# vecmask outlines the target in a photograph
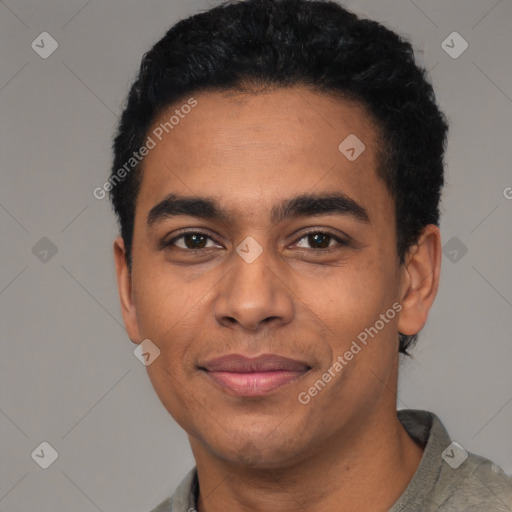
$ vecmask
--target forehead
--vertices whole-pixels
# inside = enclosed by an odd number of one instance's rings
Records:
[[[156,119],[148,133],[156,145],[145,158],[138,203],[145,212],[169,193],[215,196],[226,207],[240,212],[248,208],[253,212],[258,204],[268,210],[273,200],[307,192],[341,191],[361,203],[366,204],[373,215],[389,214],[389,195],[376,170],[379,163],[379,135],[378,128],[361,104],[300,88],[287,88],[264,93],[206,92],[193,95],[194,103],[186,99],[169,107]],[[193,108],[184,107],[195,103]]]

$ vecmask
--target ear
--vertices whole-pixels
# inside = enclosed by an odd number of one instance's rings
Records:
[[[399,332],[408,335],[415,335],[422,329],[426,322],[430,308],[433,303],[437,293],[439,283],[442,254],[440,231],[437,226],[430,224],[424,228],[418,240],[417,244],[409,249],[403,269],[403,279],[400,294],[402,308],[398,324]]]
[[[114,240],[114,257],[115,261],[118,290],[122,314],[126,330],[131,341],[136,344],[140,343],[141,339],[139,333],[136,311],[133,295],[132,284],[132,277],[126,261],[126,252],[124,242],[121,235]]]

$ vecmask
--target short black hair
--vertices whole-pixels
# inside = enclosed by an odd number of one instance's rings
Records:
[[[126,164],[144,144],[151,126],[166,108],[198,92],[231,91],[256,92],[263,89],[299,86],[359,102],[372,118],[381,135],[378,173],[395,201],[397,244],[397,257],[403,265],[408,249],[416,243],[423,228],[429,224],[439,225],[439,205],[444,179],[444,157],[448,124],[439,108],[425,70],[416,64],[412,46],[407,40],[377,22],[359,17],[332,0],[232,0],[178,22],[143,57],[138,75],[131,88],[118,126],[113,145],[114,158],[110,179],[110,197],[119,222],[126,250],[127,264],[131,270],[131,252],[136,203],[140,185],[143,160],[127,170]],[[417,337],[400,334],[399,351],[405,354]]]

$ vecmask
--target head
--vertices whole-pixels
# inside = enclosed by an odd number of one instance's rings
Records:
[[[136,344],[147,338],[160,348],[161,356],[146,368],[162,403],[191,436],[227,458],[243,445],[256,446],[263,465],[294,457],[295,443],[312,447],[315,439],[327,439],[338,427],[391,401],[384,388],[395,383],[397,352],[406,353],[424,323],[436,293],[440,266],[439,213],[447,125],[424,71],[416,65],[411,44],[378,23],[358,18],[334,2],[298,0],[252,0],[229,2],[177,23],[144,57],[120,121],[115,141],[110,194],[122,233],[114,245],[122,310],[129,336]],[[306,374],[265,397],[239,397],[221,390],[204,373],[204,363],[231,352],[253,356],[272,352],[303,362]],[[333,381],[307,404],[297,402],[297,392],[309,389],[328,369]],[[333,368],[334,361],[349,350],[354,354],[340,370]],[[207,424],[200,426],[192,418],[210,405]],[[342,413],[329,407],[342,399],[348,406]],[[293,409],[283,428],[283,404]],[[313,420],[321,410],[330,421]],[[268,453],[257,443],[265,437]],[[218,417],[231,418],[220,427]]]

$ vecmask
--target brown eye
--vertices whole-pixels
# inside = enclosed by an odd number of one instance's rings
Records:
[[[188,234],[183,236],[183,238],[185,245],[188,249],[197,249],[204,248],[206,244],[207,237],[203,235],[199,234]]]
[[[311,232],[301,237],[297,243],[298,247],[304,248],[321,249],[327,249],[336,245],[340,246],[344,246],[348,245],[346,242],[335,236],[331,234],[323,232]],[[309,248],[305,245],[302,244],[309,244]]]
[[[330,244],[330,243],[332,236],[321,233],[316,233],[318,234],[312,234],[308,235],[308,243],[313,247],[323,248],[327,248]]]
[[[176,247],[185,250],[197,250],[206,249],[220,246],[209,236],[199,232],[187,232],[189,233],[184,233],[164,243],[164,247]]]

